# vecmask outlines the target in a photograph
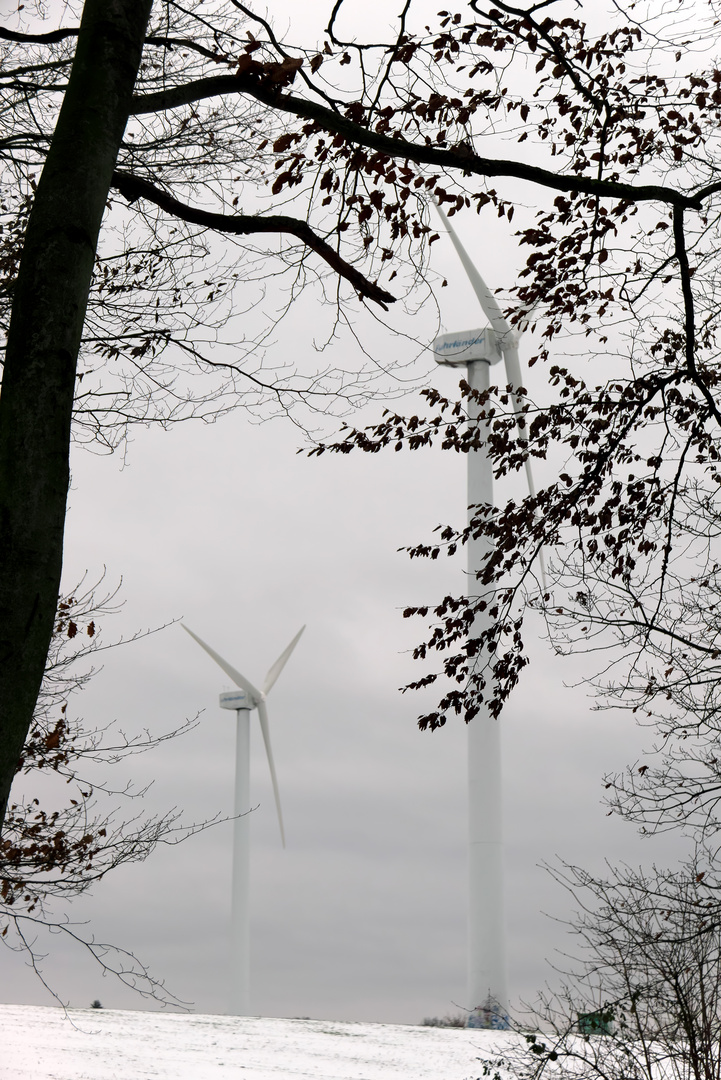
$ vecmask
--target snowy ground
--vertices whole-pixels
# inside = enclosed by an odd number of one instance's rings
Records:
[[[106,1010],[71,1010],[67,1015],[59,1008],[0,1005],[0,1077],[4,1080],[177,1080],[271,1080],[316,1077],[320,1080],[474,1080],[482,1074],[480,1058],[493,1054],[506,1037],[492,1032],[392,1025],[264,1018],[240,1018],[218,1015],[186,1015]]]

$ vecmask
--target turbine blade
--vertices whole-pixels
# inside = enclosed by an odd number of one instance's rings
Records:
[[[184,624],[181,624],[188,634],[208,653],[231,680],[239,687],[245,690],[250,695],[255,707],[261,701],[263,696],[261,692],[254,687],[252,683],[243,676]]]
[[[514,408],[520,440],[526,443],[526,427],[522,409],[523,397],[518,394],[518,390],[523,387],[523,381],[517,342],[513,342],[503,350],[507,382],[512,387],[513,393]],[[529,493],[535,496],[535,487],[531,470],[530,457],[527,457],[525,462]]]
[[[526,458],[525,465],[525,472],[530,496],[535,499],[536,493],[536,489],[531,464],[530,455]],[[538,552],[539,565],[540,571],[542,589],[544,594],[547,593],[548,589],[544,551],[542,547]]]
[[[275,662],[269,670],[266,676],[263,688],[263,693],[267,695],[279,676],[291,655],[305,628],[305,624],[294,638],[289,645]]]
[[[526,442],[526,427],[522,409],[523,398],[516,393],[523,384],[517,338],[508,345],[503,350],[507,381],[511,386],[513,390],[514,409],[520,442]],[[537,494],[529,454],[525,461],[525,471],[529,493],[533,498]],[[542,549],[539,553],[539,563],[543,592],[547,592],[547,585],[544,555]]]
[[[264,700],[260,700],[257,705],[261,729],[265,745],[270,771],[275,800],[278,816],[281,838],[283,847],[286,847],[282,813],[277,780],[271,746],[269,728],[267,707]]]
[[[500,339],[500,343],[504,352],[513,339],[513,333],[495,297],[484,281],[456,234],[444,212],[438,204],[434,203],[441,220],[445,226],[465,270],[470,283],[492,328]]]

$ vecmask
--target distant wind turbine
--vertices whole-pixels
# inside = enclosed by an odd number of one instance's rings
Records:
[[[257,709],[269,766],[283,847],[285,847],[285,836],[279,792],[271,745],[266,698],[291,655],[305,628],[301,629],[268,671],[262,691],[257,688],[184,624],[184,629],[212,658],[239,689],[220,694],[220,707],[236,711],[237,721],[233,859],[231,913],[231,980],[230,1013],[234,1015],[248,1015],[250,1006],[249,923],[250,829],[250,756],[249,752],[250,712]]]
[[[508,1022],[503,873],[501,764],[500,724],[483,708],[468,726],[469,857],[468,986],[469,1026],[506,1027]],[[483,280],[440,207],[435,204],[491,328],[441,335],[433,345],[436,362],[452,366],[467,365],[467,382],[478,393],[489,389],[489,367],[504,357],[507,381],[516,392],[523,385],[518,350],[519,338],[507,322],[496,299]],[[468,452],[468,523],[474,517],[472,507],[493,503],[493,481],[491,465],[484,448]],[[476,574],[489,550],[489,541],[484,537],[468,539],[468,593],[475,591]],[[474,638],[489,626],[488,604],[485,612],[476,615],[472,631]],[[514,392],[514,407],[521,437],[525,434],[520,424],[522,399]],[[525,460],[529,493],[536,494],[529,459]],[[480,412],[477,400],[469,401],[469,418],[477,420]]]

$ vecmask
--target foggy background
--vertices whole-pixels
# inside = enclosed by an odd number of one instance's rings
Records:
[[[66,546],[65,589],[102,577],[111,589],[122,579],[122,611],[99,621],[105,641],[181,619],[257,685],[302,624],[308,628],[269,698],[270,723],[288,843],[282,850],[269,777],[255,714],[252,729],[252,1009],[260,1015],[415,1023],[465,1007],[466,833],[465,730],[460,720],[433,734],[418,732],[415,717],[433,703],[439,691],[402,695],[398,688],[422,673],[409,652],[427,631],[424,621],[401,618],[408,604],[431,603],[465,588],[464,553],[452,560],[412,561],[397,548],[428,539],[437,524],[464,524],[466,457],[438,450],[308,459],[303,434],[288,418],[259,422],[241,409],[211,425],[191,421],[169,431],[135,429],[127,450],[106,458],[75,450]],[[645,743],[628,716],[596,711],[579,681],[584,665],[555,656],[527,624],[532,661],[503,716],[508,965],[511,1000],[533,1000],[536,990],[555,976],[546,961],[571,946],[562,923],[571,901],[539,865],[556,857],[600,869],[604,859],[663,862],[674,853],[669,841],[639,841],[632,828],[606,816],[601,776],[635,760]],[[122,815],[179,808],[186,823],[232,813],[235,716],[218,708],[217,694],[230,686],[225,676],[176,623],[153,635],[102,654],[103,667],[69,707],[100,727],[113,720],[130,733],[147,729],[156,736],[200,712],[194,731],[118,768],[139,789],[153,781],[140,806],[118,804]],[[227,822],[114,873],[68,911],[84,932],[130,950],[197,1012],[226,1010],[232,824]],[[391,313],[395,334],[367,314],[353,315],[354,326],[377,363],[403,363],[397,388],[432,384],[452,395],[460,374],[436,367],[425,347],[440,329],[430,301],[413,318]],[[64,1002],[82,1007],[98,997],[106,1007],[156,1008],[104,976],[83,951],[57,935],[37,942],[49,951],[43,975]],[[523,260],[498,222],[465,215],[454,222],[490,287],[510,286]],[[312,347],[326,314],[311,290],[277,331],[268,356],[307,371],[325,364]],[[444,328],[457,331],[485,324],[446,236],[432,247],[432,267],[449,285],[437,292]],[[53,1000],[20,956],[0,949],[2,1001],[49,1005]],[[334,364],[358,363],[358,348],[348,333],[330,351]],[[349,417],[356,426],[380,419],[382,400]],[[522,475],[497,485],[497,498],[525,492]],[[534,368],[528,379],[530,392],[542,393],[543,372]],[[390,404],[405,413],[423,408],[416,397]],[[285,296],[269,291],[265,307],[278,311]],[[328,433],[338,421],[317,422]]]

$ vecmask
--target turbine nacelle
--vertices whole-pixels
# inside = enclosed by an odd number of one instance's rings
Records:
[[[436,362],[445,366],[459,366],[478,361],[484,361],[492,365],[502,360],[502,350],[496,334],[490,327],[440,335],[433,343],[433,351]]]
[[[247,692],[243,690],[223,692],[219,696],[219,704],[221,708],[236,711],[240,709],[251,711],[256,707],[256,704]]]

